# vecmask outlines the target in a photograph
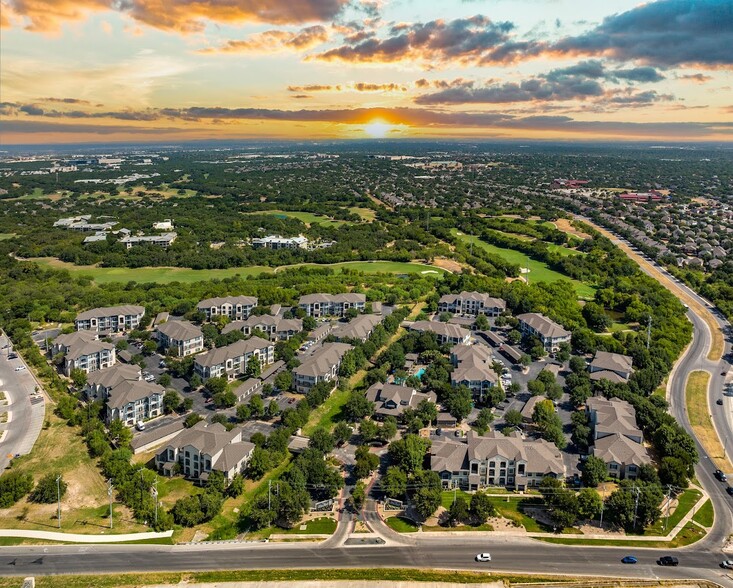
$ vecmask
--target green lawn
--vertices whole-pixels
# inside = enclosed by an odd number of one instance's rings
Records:
[[[704,527],[708,528],[712,527],[714,520],[714,512],[712,502],[708,499],[703,505],[695,514],[692,519],[694,521]]]
[[[341,412],[342,407],[346,404],[350,396],[350,390],[344,390],[336,389],[325,402],[311,413],[308,424],[303,427],[303,435],[307,436],[311,434],[313,430],[319,427],[323,427],[330,430],[335,423],[335,419]]]
[[[6,240],[11,239],[17,235],[14,233],[0,233],[0,240]]]
[[[687,489],[678,498],[678,505],[674,512],[670,516],[665,528],[665,510],[662,511],[662,518],[654,525],[644,530],[644,535],[667,535],[682,519],[693,507],[697,503],[701,496],[701,492],[693,489]]]
[[[486,532],[495,530],[491,524],[483,524],[478,526],[464,525],[458,525],[453,527],[433,526],[427,526],[423,525],[423,532]]]
[[[356,207],[350,207],[349,210],[352,213],[357,214],[364,220],[368,222],[374,221],[376,217],[376,211],[368,208]]]
[[[328,517],[322,517],[305,522],[306,529],[300,529],[301,525],[297,524],[292,529],[275,530],[274,533],[297,534],[332,534],[336,531],[337,524],[336,520]]]
[[[522,252],[510,249],[498,247],[488,243],[475,236],[462,234],[455,229],[451,229],[452,234],[467,243],[471,243],[482,248],[490,253],[501,257],[510,263],[518,264],[521,268],[527,268],[530,270],[528,274],[523,274],[530,282],[537,281],[552,282],[564,279],[571,281],[574,285],[579,297],[591,299],[595,293],[595,288],[566,276],[549,268],[545,263],[534,260]]]
[[[627,540],[619,539],[607,540],[582,539],[549,537],[535,538],[538,540],[556,544],[573,545],[606,546],[627,547],[654,548],[668,548],[672,549],[692,544],[704,537],[705,531],[695,524],[690,521],[672,541],[651,541]]]
[[[187,283],[213,279],[221,279],[237,275],[246,276],[258,275],[263,272],[270,273],[292,267],[308,266],[315,267],[327,267],[337,270],[349,269],[371,273],[419,273],[427,275],[440,276],[447,270],[426,264],[403,262],[377,261],[373,262],[347,262],[331,264],[298,264],[294,266],[283,266],[276,268],[261,266],[238,267],[223,269],[201,270],[171,267],[150,267],[136,268],[118,267],[112,268],[89,266],[79,266],[61,261],[55,258],[30,258],[29,260],[44,266],[67,270],[78,276],[88,276],[99,284],[134,281],[141,283],[151,282],[166,283],[177,281]]]
[[[416,523],[406,517],[398,516],[394,516],[386,519],[385,522],[390,528],[399,533],[412,533],[418,531],[419,527]]]
[[[352,224],[346,221],[334,220],[326,216],[307,212],[297,211],[267,210],[245,213],[249,215],[273,215],[279,218],[294,218],[300,220],[307,225],[316,224],[327,226],[339,227],[345,225]]]
[[[442,492],[441,505],[448,510],[454,501],[454,495],[456,499],[457,498],[462,497],[470,505],[471,495],[464,491],[459,489],[455,490],[446,490]]]

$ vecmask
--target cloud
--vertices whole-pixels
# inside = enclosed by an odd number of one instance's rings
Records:
[[[510,33],[515,26],[509,22],[494,22],[484,16],[478,15],[470,18],[456,19],[451,21],[437,20],[417,24],[399,23],[391,26],[388,37],[382,38],[370,38],[355,44],[345,44],[310,57],[310,59],[329,61],[388,63],[407,61],[427,62],[431,65],[449,62],[463,64],[486,63],[497,59],[503,62],[513,60],[520,47],[529,52],[531,43],[510,43]]]
[[[624,13],[607,16],[601,24],[586,33],[561,39],[548,47],[549,52],[561,55],[582,55],[605,56],[618,61],[638,61],[646,64],[659,66],[698,65],[704,67],[721,67],[733,64],[733,3],[729,0],[660,0],[640,5]]]
[[[375,91],[392,92],[407,91],[406,86],[394,83],[377,84],[373,83],[366,83],[358,82],[349,87],[351,87],[355,90],[361,92],[371,92]]]
[[[116,11],[130,16],[137,21],[155,28],[185,32],[202,31],[208,22],[227,24],[238,24],[248,22],[273,23],[282,25],[329,21],[337,16],[347,4],[348,0],[108,0],[7,0],[3,7],[3,22],[17,20],[23,21],[27,30],[43,32],[57,31],[64,22],[84,19],[92,11]]]
[[[651,137],[674,137],[703,138],[712,134],[723,135],[733,138],[733,122],[665,122],[635,123],[629,122],[576,120],[568,116],[516,116],[502,112],[452,112],[412,108],[312,109],[288,110],[254,108],[190,107],[153,109],[138,112],[132,111],[87,114],[78,112],[61,114],[66,118],[101,117],[126,120],[161,120],[211,123],[244,120],[351,124],[359,125],[378,119],[387,123],[426,128],[471,128],[488,133],[493,129],[521,131],[544,131],[596,136],[604,135],[622,138]],[[0,130],[7,132],[23,132],[27,125],[28,132],[53,132],[53,121],[38,121],[19,118],[12,120],[5,119],[0,122]],[[148,127],[132,126],[112,126],[102,122],[99,127],[92,125],[56,125],[63,128],[83,127],[86,132],[93,132],[96,127],[108,132],[153,133]]]
[[[697,73],[695,74],[679,75],[675,77],[680,80],[691,81],[697,83],[705,83],[714,79],[712,76],[705,75],[701,73]]]
[[[73,98],[64,98],[46,97],[44,98],[39,98],[38,101],[42,102],[53,103],[74,104],[78,104],[91,105],[91,101]]]
[[[314,25],[294,32],[279,30],[271,30],[252,35],[244,40],[230,40],[218,47],[203,49],[198,53],[269,53],[279,51],[303,51],[321,44],[328,40],[328,33],[325,27],[320,25]]]
[[[341,91],[341,85],[328,85],[312,84],[314,85],[294,86],[292,85],[287,88],[289,92],[309,92],[332,91]]]
[[[543,76],[550,80],[558,80],[565,79],[569,76],[576,77],[584,77],[594,79],[604,79],[612,81],[624,80],[638,82],[657,82],[666,78],[652,66],[643,66],[626,69],[620,69],[608,70],[602,61],[596,60],[587,60],[568,67],[555,69],[551,71]]]

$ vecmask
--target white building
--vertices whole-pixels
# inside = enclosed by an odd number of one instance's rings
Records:
[[[274,362],[274,344],[258,337],[251,337],[250,339],[237,341],[229,345],[211,350],[205,353],[197,355],[194,361],[194,370],[204,380],[214,377],[226,377],[229,381],[245,374],[248,364],[254,356],[258,359],[262,368]]]
[[[278,235],[270,235],[262,238],[252,238],[251,243],[253,248],[266,248],[275,250],[282,249],[307,249],[308,245],[308,239],[303,236],[285,238]]]

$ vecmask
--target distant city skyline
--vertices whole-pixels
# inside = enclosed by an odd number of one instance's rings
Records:
[[[576,140],[733,141],[733,0],[662,0],[641,4],[632,0],[515,0],[422,2],[418,0],[128,0],[0,0],[2,36],[0,47],[0,144],[147,142],[219,139],[297,139],[431,138]]]

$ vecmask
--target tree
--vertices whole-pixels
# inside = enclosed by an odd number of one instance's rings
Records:
[[[401,499],[405,496],[407,489],[407,475],[402,469],[397,466],[390,466],[382,478],[381,483],[384,492],[389,498]]]
[[[504,418],[505,423],[510,426],[517,427],[523,422],[523,418],[519,410],[514,409],[510,409],[505,413]]]
[[[476,317],[475,324],[476,329],[481,331],[485,331],[490,329],[490,324],[485,314],[480,314]]]
[[[356,478],[360,479],[368,477],[379,465],[379,457],[375,454],[370,452],[368,446],[359,446],[356,451],[355,454],[356,461],[354,469],[354,474]]]
[[[237,406],[236,411],[236,416],[239,421],[242,422],[249,420],[252,415],[251,407],[243,403]]]
[[[284,370],[279,372],[275,378],[274,382],[277,389],[282,391],[286,391],[290,389],[292,385],[292,372],[289,370]]]
[[[397,423],[395,417],[390,416],[385,418],[382,425],[379,429],[377,435],[378,440],[385,442],[387,442],[394,438],[397,432]]]
[[[257,355],[253,355],[247,362],[245,370],[245,375],[250,378],[255,378],[259,376],[261,372],[261,363],[259,358]]]
[[[363,393],[356,391],[352,391],[343,409],[346,416],[351,422],[359,421],[367,417],[372,415],[374,411],[374,407],[373,403],[366,399]]]
[[[594,302],[587,302],[583,307],[582,314],[590,328],[597,332],[604,332],[611,324],[611,319],[605,312],[602,306]]]
[[[254,480],[259,480],[268,471],[272,468],[273,464],[272,456],[269,450],[265,449],[260,446],[255,446],[255,447],[248,463],[246,473],[247,477]]]
[[[469,509],[465,499],[461,495],[452,503],[448,511],[448,520],[449,526],[455,526],[456,524],[465,522],[468,518],[469,513]]]
[[[471,411],[472,407],[472,397],[471,392],[466,386],[460,386],[451,391],[445,400],[446,407],[447,407],[450,414],[459,421],[461,421],[466,418]]]
[[[365,502],[366,496],[366,485],[362,480],[358,480],[351,494],[351,501],[353,505],[356,510],[360,510]]]
[[[55,503],[60,498],[64,497],[68,487],[66,483],[58,472],[54,472],[48,474],[41,478],[29,498],[32,502],[48,504]],[[60,478],[58,482],[56,478]]]
[[[688,471],[688,465],[680,459],[676,457],[669,456],[662,458],[658,473],[661,484],[674,486],[680,488],[687,488],[689,484]]]
[[[29,493],[33,488],[33,478],[30,473],[17,471],[10,471],[0,476],[0,508],[8,508]]]
[[[172,390],[167,390],[163,398],[163,406],[165,414],[169,414],[177,410],[181,403],[181,400],[179,395],[176,391]]]
[[[267,409],[267,416],[270,418],[274,418],[279,414],[280,410],[279,406],[276,400],[272,399],[269,403]]]
[[[157,350],[158,346],[156,342],[151,340],[148,340],[143,343],[142,348],[142,354],[145,356],[150,356],[154,354]]]
[[[437,419],[438,412],[437,407],[434,403],[427,399],[423,399],[418,404],[415,411],[417,416],[423,423],[430,424]]]
[[[249,407],[251,411],[252,415],[259,418],[265,415],[265,409],[264,402],[261,395],[253,395],[249,403]]]
[[[489,496],[482,492],[475,492],[471,498],[470,505],[470,514],[478,523],[480,525],[484,524],[488,518],[496,514],[496,509]]]
[[[77,389],[81,389],[85,387],[87,382],[87,373],[83,370],[79,368],[75,368],[70,371],[70,376],[74,385]]]
[[[331,452],[334,447],[334,438],[325,427],[318,427],[311,433],[308,445],[317,450],[324,455]]]
[[[578,501],[578,513],[581,518],[589,520],[592,520],[599,516],[602,510],[603,505],[601,497],[595,489],[591,488],[582,488],[578,493],[577,499]]]
[[[545,384],[541,381],[537,379],[528,382],[527,387],[528,391],[534,396],[539,396],[545,394]]]
[[[165,388],[169,387],[172,383],[172,379],[171,375],[167,373],[164,373],[159,376],[158,380],[158,384]]]
[[[208,480],[206,481],[206,485],[207,491],[215,491],[223,495],[226,493],[227,488],[228,484],[227,479],[223,472],[216,470],[212,470],[209,474]]]
[[[222,393],[226,390],[227,386],[227,379],[223,377],[212,377],[207,380],[205,387],[211,396]]]
[[[187,428],[191,428],[199,422],[205,420],[201,416],[196,413],[189,413],[184,421],[184,426]]]
[[[440,489],[426,488],[419,488],[413,498],[413,503],[418,516],[420,516],[422,520],[429,518],[437,509],[441,503],[441,493]]]
[[[582,480],[584,485],[595,488],[606,479],[608,470],[606,463],[600,458],[590,455],[582,466]]]
[[[359,433],[363,440],[368,443],[370,441],[376,438],[379,429],[377,424],[373,421],[369,419],[365,419],[360,423],[359,428]]]
[[[224,392],[218,393],[213,395],[213,400],[215,405],[219,408],[229,408],[235,406],[237,401],[237,398],[233,391],[229,390],[225,390]]]
[[[335,444],[339,446],[349,441],[353,433],[352,428],[344,421],[339,421],[334,428],[333,435]]]
[[[572,356],[569,362],[569,366],[572,372],[576,374],[584,373],[586,369],[586,360],[582,357],[576,356]]]
[[[132,432],[118,417],[110,422],[108,430],[108,436],[110,440],[115,442],[118,447],[128,447],[132,440]]]
[[[401,439],[394,441],[390,444],[388,449],[391,461],[403,469],[406,473],[410,474],[422,470],[424,460],[427,451],[431,444],[430,440],[413,434],[409,434]]]
[[[475,426],[479,435],[484,435],[489,428],[490,423],[493,421],[494,417],[490,409],[488,408],[482,408],[479,413],[474,423]]]

